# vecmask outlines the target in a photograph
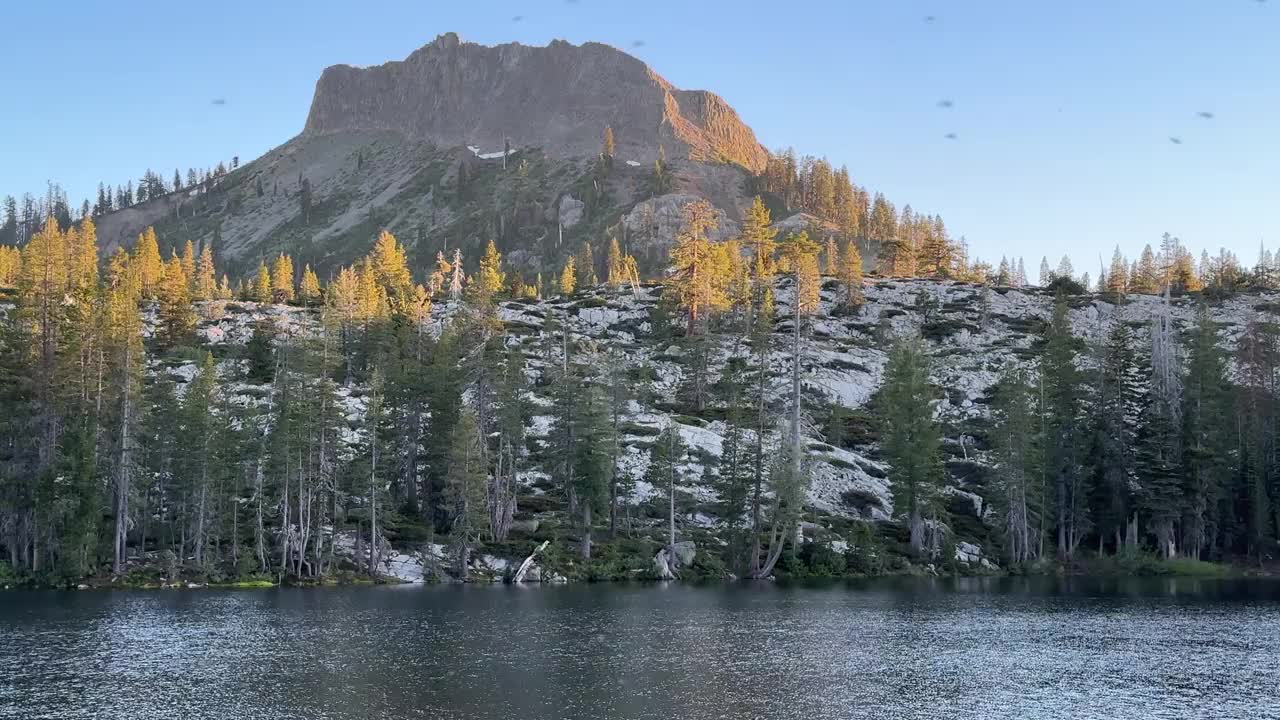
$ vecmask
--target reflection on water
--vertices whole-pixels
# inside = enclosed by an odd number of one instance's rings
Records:
[[[416,587],[254,591],[0,593],[0,718],[925,718],[1259,718],[1280,716],[1280,583],[1253,581],[982,578],[954,580],[877,580],[819,587],[733,586]]]

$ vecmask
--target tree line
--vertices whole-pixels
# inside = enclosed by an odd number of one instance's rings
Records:
[[[640,292],[636,262],[611,241],[601,264],[589,243],[568,259],[556,279],[527,281],[507,266],[491,241],[470,274],[458,250],[416,283],[398,239],[381,232],[367,255],[322,286],[314,271],[281,253],[235,285],[217,270],[213,247],[187,244],[164,260],[153,229],[100,263],[92,217],[64,228],[51,216],[23,247],[0,252],[0,265],[17,291],[0,324],[0,550],[11,568],[43,578],[77,578],[107,570],[119,577],[147,563],[203,577],[284,576],[308,579],[349,571],[376,573],[393,539],[445,538],[464,572],[474,548],[507,542],[519,506],[521,480],[544,476],[583,563],[592,562],[594,544],[637,528],[631,477],[620,469],[631,401],[650,401],[652,369],[629,362],[622,348],[601,346],[573,332],[569,314],[584,291]],[[1010,366],[998,384],[989,437],[998,492],[992,499],[1009,561],[1021,564],[1054,554],[1069,561],[1084,546],[1112,553],[1153,546],[1167,556],[1262,558],[1275,543],[1280,492],[1274,460],[1277,346],[1273,326],[1255,320],[1238,343],[1234,380],[1207,308],[1202,307],[1190,342],[1176,333],[1166,308],[1144,338],[1117,318],[1088,339],[1074,336],[1061,298],[1033,364]],[[688,204],[650,326],[650,339],[682,347],[675,412],[723,420],[723,452],[712,459],[687,446],[675,422],[660,428],[648,450],[647,482],[666,502],[667,544],[674,547],[689,509],[690,463],[704,463],[726,542],[725,561],[740,576],[767,577],[792,547],[815,461],[808,438],[834,435],[836,426],[802,389],[826,277],[832,314],[857,313],[864,299],[859,243],[800,232],[779,239],[765,204],[757,198],[733,240],[712,242],[717,215],[705,201]],[[916,553],[937,553],[945,536],[944,469],[927,359],[917,338],[894,345],[876,407],[895,503]],[[284,333],[271,321],[256,322],[244,347],[204,345],[196,331],[200,318],[212,319],[235,298],[308,307],[317,320],[309,331]],[[541,297],[542,329],[532,347],[498,318],[498,300]],[[529,437],[534,390],[551,399],[546,436]],[[189,382],[177,384],[163,368],[178,362],[196,367]],[[1170,293],[1181,261],[1171,252],[1161,280]],[[712,365],[726,347],[722,372]]]

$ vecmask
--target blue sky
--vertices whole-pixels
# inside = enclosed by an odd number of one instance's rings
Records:
[[[68,0],[12,3],[0,17],[0,65],[7,108],[0,115],[0,195],[42,191],[47,179],[61,182],[75,201],[93,193],[99,180],[122,184],[151,166],[170,178],[174,167],[203,166],[237,154],[246,161],[295,135],[303,125],[316,78],[330,63],[375,64],[402,57],[444,31],[455,31],[471,42],[544,44],[554,38],[604,41],[635,53],[679,87],[712,89],[731,102],[769,148],[786,146],[848,165],[855,181],[921,211],[936,212],[984,258],[1021,254],[1033,275],[1041,255],[1071,254],[1078,270],[1092,271],[1117,243],[1130,256],[1168,230],[1194,249],[1228,247],[1252,264],[1260,241],[1280,246],[1280,80],[1280,3],[1251,0],[871,0],[763,2],[554,0],[347,0],[106,3]]]

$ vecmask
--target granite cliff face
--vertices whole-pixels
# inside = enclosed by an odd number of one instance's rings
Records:
[[[317,84],[303,135],[353,131],[393,131],[440,147],[469,146],[484,154],[501,153],[508,139],[513,147],[539,147],[550,156],[587,157],[599,153],[604,126],[613,127],[619,161],[651,165],[662,146],[670,159],[732,163],[758,173],[767,161],[767,152],[728,104],[711,92],[677,89],[636,58],[604,44],[555,41],[545,48],[512,43],[490,47],[464,42],[449,32],[402,60],[364,69],[339,64],[325,70]]]
[[[703,198],[718,209],[717,239],[731,236],[750,201],[747,180],[767,162],[767,152],[729,106],[712,92],[678,90],[639,60],[605,44],[554,42],[544,48],[509,44],[490,47],[464,42],[447,33],[401,60],[367,68],[331,66],[320,77],[305,126],[299,134],[205,187],[173,193],[98,218],[98,232],[104,253],[130,246],[147,225],[156,227],[164,254],[186,242],[212,245],[232,279],[253,272],[259,259],[286,252],[324,275],[363,255],[380,230],[390,231],[406,244],[414,270],[425,273],[438,253],[461,249],[471,263],[492,238],[512,266],[530,278],[552,276],[581,244],[619,235],[649,275],[661,273],[685,204]],[[613,165],[603,169],[597,162],[605,127],[612,127],[616,146]],[[654,163],[661,149],[669,161],[666,183],[654,186]],[[506,143],[510,143],[510,162],[502,160]]]

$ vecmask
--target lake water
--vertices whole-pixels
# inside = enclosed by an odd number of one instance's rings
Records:
[[[1280,583],[1264,581],[1129,580],[1124,582],[989,580],[888,580],[815,588],[769,586],[380,587],[267,591],[0,592],[0,718],[522,718],[1017,718],[1280,718]]]

